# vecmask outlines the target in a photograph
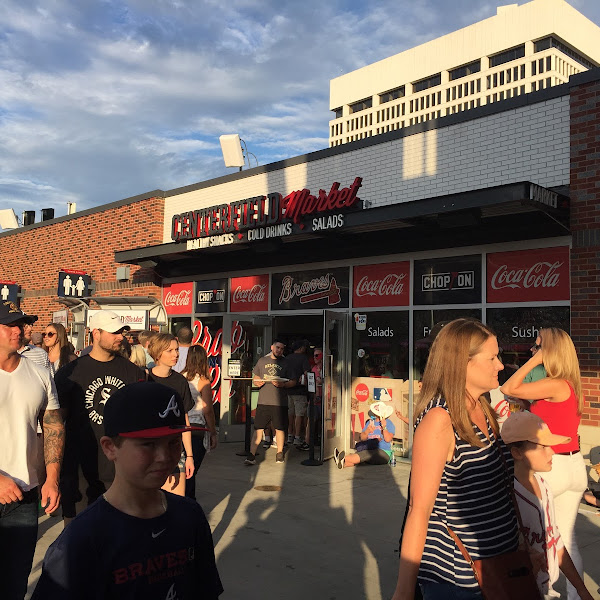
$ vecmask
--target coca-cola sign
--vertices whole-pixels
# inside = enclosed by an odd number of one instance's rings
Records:
[[[168,316],[186,314],[192,314],[192,299],[193,285],[190,281],[186,283],[177,283],[163,286],[163,304]]]
[[[510,302],[552,301],[570,300],[569,255],[569,247],[553,247],[540,249],[487,254],[487,301],[491,303]]]
[[[235,278],[230,279],[230,312],[255,312],[268,310],[269,286],[269,275],[252,276]]]
[[[409,302],[409,278],[410,268],[409,261],[401,262],[358,266],[354,267],[353,278],[353,307],[359,308],[368,307],[407,306]]]
[[[349,273],[346,267],[326,270],[272,274],[271,306],[273,310],[285,309],[334,308],[347,308],[349,304]]]

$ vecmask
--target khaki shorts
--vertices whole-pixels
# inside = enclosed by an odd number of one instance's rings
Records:
[[[307,412],[308,401],[307,396],[303,395],[296,395],[288,394],[288,405],[289,413],[298,416],[306,416]]]

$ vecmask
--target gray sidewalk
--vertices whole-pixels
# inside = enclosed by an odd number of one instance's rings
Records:
[[[275,449],[261,450],[255,466],[247,467],[235,452],[242,450],[242,444],[221,444],[215,453],[207,456],[198,474],[198,500],[206,512],[213,532],[218,566],[225,590],[222,600],[236,600],[268,598],[274,600],[330,600],[353,599],[384,600],[390,598],[396,581],[398,556],[397,545],[404,510],[410,466],[401,462],[394,468],[387,466],[366,466],[338,470],[332,460],[319,467],[305,467],[299,463],[308,455],[291,448],[284,464],[275,464]],[[577,524],[577,534],[584,559],[587,583],[595,598],[600,598],[597,590],[600,584],[600,518],[582,506]],[[62,530],[62,521],[43,516],[40,520],[40,537],[30,580],[30,592],[38,579],[44,552]],[[273,486],[281,489],[268,491]]]

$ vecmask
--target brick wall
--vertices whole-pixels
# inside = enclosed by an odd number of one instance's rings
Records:
[[[571,174],[570,179],[571,201],[571,227],[573,234],[573,242],[571,258],[571,270],[572,334],[579,356],[586,400],[582,426],[600,427],[600,81],[590,81],[571,88],[570,105],[571,145]],[[600,440],[596,434],[595,445],[600,445]]]
[[[347,187],[358,176],[364,178],[358,195],[375,207],[529,180],[547,188],[569,184],[569,95],[564,95],[470,120],[396,138],[390,141],[339,153],[332,152],[319,160],[308,160],[278,169],[166,196],[165,207],[164,243],[170,242],[171,218],[173,214],[243,199],[272,192],[288,193],[306,187],[316,194],[320,188],[328,189],[335,180]]]
[[[115,207],[101,209],[90,214],[74,215],[71,219],[23,230],[16,230],[9,235],[0,236],[0,280],[14,280],[20,285],[24,296],[21,301],[21,308],[26,312],[37,314],[40,318],[34,330],[40,330],[52,320],[52,313],[63,308],[56,300],[58,284],[58,270],[69,269],[86,271],[96,285],[95,296],[123,296],[128,295],[160,297],[160,283],[151,269],[144,269],[132,265],[130,280],[126,282],[116,282],[116,269],[118,265],[114,260],[114,251],[161,244],[163,219],[163,198],[150,198]]]

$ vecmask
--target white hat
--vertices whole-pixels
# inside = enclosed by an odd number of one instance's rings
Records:
[[[107,310],[101,310],[97,312],[90,318],[89,325],[90,330],[99,329],[106,331],[110,333],[115,333],[122,330],[130,330],[129,326],[123,324],[120,317],[115,312]]]
[[[381,418],[386,419],[393,413],[393,407],[383,402],[379,401],[372,404],[369,409],[373,414]]]

